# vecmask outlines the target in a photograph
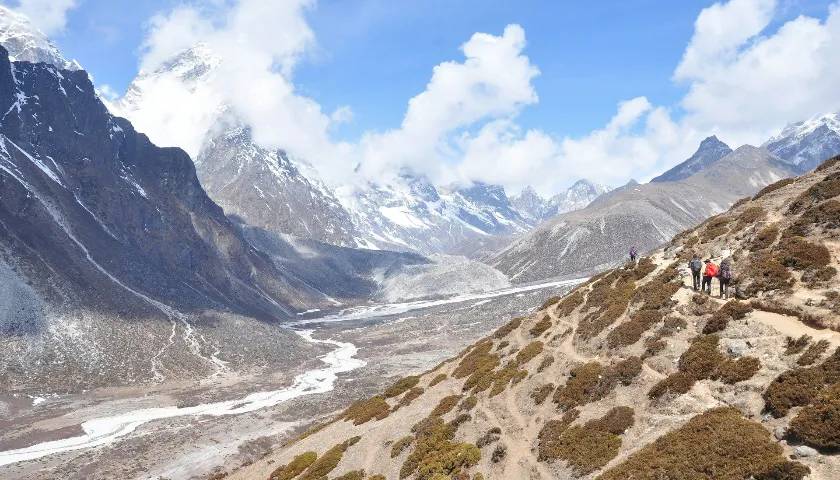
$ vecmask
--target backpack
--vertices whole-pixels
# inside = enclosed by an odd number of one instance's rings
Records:
[[[693,272],[699,272],[702,268],[703,264],[702,263],[699,259],[692,259],[690,262],[689,266]]]
[[[723,263],[720,268],[720,278],[728,280],[731,279],[731,267],[729,263]]]
[[[711,277],[717,277],[718,275],[719,270],[718,266],[714,263],[709,263],[708,265],[707,263],[705,275]]]

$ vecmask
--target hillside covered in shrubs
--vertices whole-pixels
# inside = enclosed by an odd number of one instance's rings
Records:
[[[429,372],[397,380],[382,394],[360,401],[232,477],[260,480],[323,479],[414,479],[418,480],[533,479],[657,479],[783,480],[840,478],[840,202],[840,159],[833,159],[809,175],[776,183],[691,231],[678,235],[669,245],[634,264],[599,274],[564,297],[550,300],[527,317],[517,318]],[[712,296],[693,292],[686,262],[695,254],[716,260],[732,259],[734,275],[730,299],[719,299],[715,282]]]

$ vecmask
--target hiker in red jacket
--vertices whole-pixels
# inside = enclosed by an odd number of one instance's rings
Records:
[[[713,278],[717,277],[719,271],[719,267],[713,262],[709,259],[704,260],[705,267],[703,273],[702,287],[702,291],[707,293],[711,296],[711,284]]]

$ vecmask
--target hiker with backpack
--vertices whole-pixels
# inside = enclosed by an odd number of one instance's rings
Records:
[[[711,295],[711,289],[712,279],[718,276],[719,271],[719,267],[713,262],[709,259],[704,260],[705,267],[703,272],[702,285],[702,291]]]
[[[636,261],[637,255],[637,251],[635,246],[634,246],[630,248],[629,255],[632,263],[635,263]]]
[[[728,288],[732,278],[732,270],[731,259],[727,258],[721,263],[718,276],[719,283],[720,289],[720,298],[724,298],[724,296],[729,300]]]
[[[692,273],[693,287],[694,291],[699,291],[701,284],[701,273],[703,266],[699,256],[695,254],[689,262],[689,267]]]

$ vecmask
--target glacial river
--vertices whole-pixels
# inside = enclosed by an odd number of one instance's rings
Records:
[[[90,448],[108,444],[135,431],[139,427],[149,422],[177,417],[196,416],[221,416],[242,414],[277,405],[301,396],[328,392],[334,389],[338,374],[352,371],[365,365],[365,361],[355,358],[358,350],[354,344],[325,339],[319,340],[312,337],[313,330],[295,330],[299,335],[311,343],[333,345],[335,349],[319,358],[326,366],[299,374],[291,386],[278,390],[252,393],[241,399],[202,404],[189,407],[179,407],[173,406],[139,409],[116,415],[92,419],[80,424],[84,434],[69,438],[41,443],[24,448],[0,452],[0,466],[36,459],[59,453]],[[385,316],[442,305],[494,298],[548,288],[574,285],[584,280],[577,279],[508,288],[491,292],[467,294],[440,299],[357,307],[324,317],[297,321],[290,325],[300,328],[311,323],[346,321]]]

